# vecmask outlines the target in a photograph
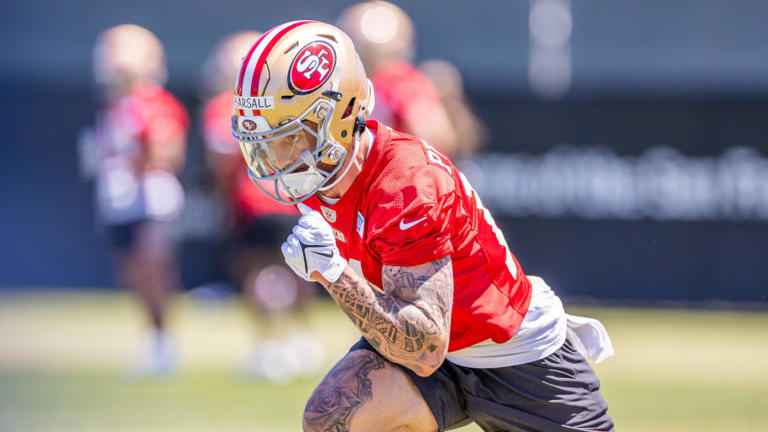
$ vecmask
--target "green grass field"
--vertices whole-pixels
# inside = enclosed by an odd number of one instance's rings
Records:
[[[142,328],[139,311],[127,295],[111,293],[38,293],[0,294],[0,431],[298,431],[304,402],[323,374],[280,385],[249,379],[241,372],[243,362],[262,330],[236,300],[207,304],[188,299],[179,300],[174,308],[173,331],[183,365],[175,377],[160,381],[135,381],[126,375],[141,340]],[[568,311],[601,319],[611,334],[617,355],[596,367],[617,426],[620,431],[768,431],[768,313],[604,308],[572,308]],[[331,302],[320,301],[312,307],[308,327],[326,343],[328,368],[357,338],[356,331]],[[297,328],[300,322],[287,320],[280,325]],[[479,431],[470,425],[460,431]]]

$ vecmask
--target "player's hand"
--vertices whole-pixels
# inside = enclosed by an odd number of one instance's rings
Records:
[[[316,270],[327,282],[335,282],[341,275],[347,264],[346,260],[341,256],[336,245],[335,237],[332,229],[319,212],[315,211],[303,204],[298,204],[299,209],[303,215],[299,220],[297,225],[293,227],[293,232],[283,244],[281,249],[287,264],[301,277],[308,281],[313,280],[311,276]]]

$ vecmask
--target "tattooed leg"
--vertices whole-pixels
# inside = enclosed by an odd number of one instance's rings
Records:
[[[366,350],[358,350],[346,355],[326,376],[311,396],[306,406],[303,420],[304,430],[308,432],[381,431],[405,431],[422,432],[435,431],[437,427],[431,412],[418,391],[405,373],[376,353]]]

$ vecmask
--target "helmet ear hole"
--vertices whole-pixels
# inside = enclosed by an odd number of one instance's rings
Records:
[[[356,101],[356,97],[352,97],[347,106],[341,118],[342,121],[352,115],[354,106]]]

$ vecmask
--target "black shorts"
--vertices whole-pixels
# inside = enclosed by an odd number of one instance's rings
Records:
[[[111,248],[119,252],[122,252],[130,250],[136,242],[137,232],[141,225],[147,221],[142,220],[134,222],[116,225],[110,225],[105,227],[106,234],[108,243]]]
[[[172,245],[174,241],[173,236],[172,222],[149,219],[142,219],[137,221],[122,224],[110,225],[105,226],[105,231],[108,243],[111,248],[118,252],[126,252],[132,249],[141,236],[149,236],[163,244],[167,244]]]
[[[526,364],[499,368],[481,369],[463,367],[446,360],[436,372],[428,377],[420,377],[406,367],[397,364],[411,378],[430,408],[441,432],[475,422],[485,431],[610,431],[614,429],[613,422],[607,411],[607,404],[599,390],[599,380],[586,360],[567,339],[563,346],[546,358]],[[349,350],[361,349],[376,350],[363,338]]]

